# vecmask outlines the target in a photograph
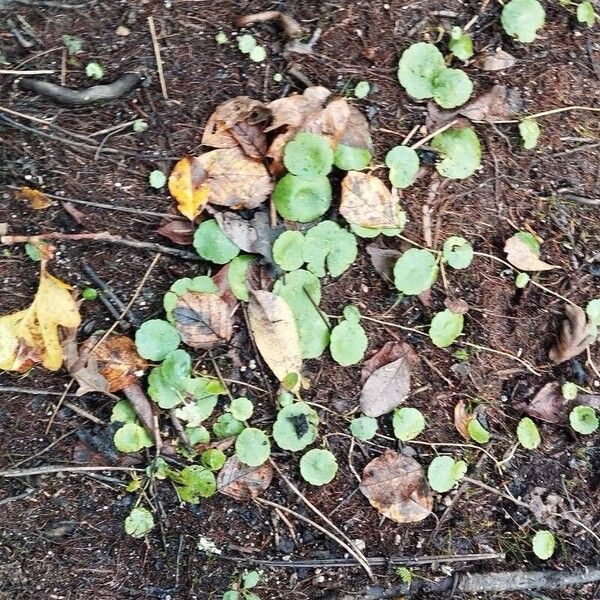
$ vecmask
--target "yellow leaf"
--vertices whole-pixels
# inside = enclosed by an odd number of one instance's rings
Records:
[[[0,369],[22,372],[39,362],[49,370],[58,370],[64,362],[58,327],[77,327],[80,323],[80,317],[77,305],[71,292],[71,287],[48,273],[43,262],[42,265],[38,290],[30,307],[21,311],[0,317]]]
[[[178,161],[170,175],[168,182],[169,191],[177,202],[178,209],[183,215],[192,220],[199,215],[204,205],[208,201],[209,190],[208,186],[204,184],[205,172],[201,165],[193,157],[185,157]]]
[[[48,197],[38,190],[28,187],[22,187],[18,192],[18,196],[26,200],[30,203],[30,207],[35,210],[45,209],[52,205],[52,201]]]

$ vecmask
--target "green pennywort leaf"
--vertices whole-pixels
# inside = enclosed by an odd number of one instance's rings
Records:
[[[278,181],[273,192],[273,200],[280,215],[286,219],[305,223],[319,219],[331,206],[332,193],[331,185],[327,177],[322,177],[309,181],[289,173]]]
[[[217,448],[211,448],[202,452],[201,457],[201,461],[204,466],[209,469],[213,471],[217,471],[221,469],[225,463],[227,458],[223,451]]]
[[[331,332],[330,343],[330,352],[335,361],[342,366],[348,366],[356,364],[362,360],[366,351],[368,344],[368,339],[363,328],[358,322],[349,320],[343,320],[335,326]]]
[[[155,361],[161,361],[166,357],[168,353],[176,349],[180,343],[180,338],[179,334],[173,325],[166,321],[158,319],[153,319],[143,323],[137,331],[135,337],[135,341],[137,352],[144,358]]]
[[[276,420],[273,426],[272,433],[274,439],[278,446],[284,450],[297,451],[301,450],[315,441],[317,434],[317,427],[319,422],[319,418],[316,412],[307,404],[303,402],[296,402],[282,408],[278,413]]]
[[[429,250],[412,248],[402,254],[394,266],[394,280],[396,288],[403,293],[407,295],[418,295],[430,288],[435,283],[438,273],[438,267],[434,255]]]
[[[355,419],[353,419],[350,425],[350,429],[353,436],[362,441],[367,441],[371,439],[375,436],[378,427],[377,420],[374,418],[363,415]]]
[[[448,347],[459,337],[463,330],[464,322],[464,315],[454,313],[447,308],[434,316],[430,324],[429,335],[434,345],[441,348]]]
[[[130,403],[126,400],[119,400],[114,406],[111,413],[110,422],[135,423],[137,420],[137,416],[135,412]]]
[[[450,35],[449,49],[459,60],[466,61],[474,55],[473,41],[472,38],[459,27],[456,26],[452,28]]]
[[[325,266],[332,277],[338,277],[351,266],[358,254],[357,242],[355,236],[332,221],[324,221],[308,230],[303,247],[303,256],[309,270],[319,277],[324,277],[326,273]]]
[[[160,170],[155,169],[149,175],[149,184],[152,188],[156,189],[160,189],[166,185],[167,179],[166,175]]]
[[[599,426],[599,421],[594,409],[592,407],[579,405],[573,408],[569,415],[570,426],[577,432],[584,435],[589,435],[595,432]]]
[[[100,64],[96,62],[92,62],[87,64],[85,70],[87,77],[96,80],[100,80],[103,76],[103,70]]]
[[[305,480],[313,485],[320,486],[331,482],[334,478],[337,472],[338,466],[335,456],[329,450],[323,449],[312,449],[305,453],[300,460],[300,471],[301,475]]]
[[[467,240],[459,236],[451,236],[444,241],[442,252],[443,250],[443,257],[450,266],[456,269],[462,269],[466,268],[471,264],[474,254],[473,248]]]
[[[506,33],[521,42],[526,43],[531,43],[536,39],[537,33],[545,24],[545,11],[541,3],[537,0],[512,0],[504,6],[501,15],[501,23]]]
[[[269,439],[265,433],[259,429],[255,428],[245,428],[238,436],[236,440],[235,447],[236,455],[241,462],[249,466],[254,467],[260,466],[268,460],[271,450],[271,445]]]
[[[436,166],[437,171],[443,176],[452,179],[464,179],[474,174],[480,166],[481,158],[481,145],[475,132],[471,126],[442,132],[432,139],[431,146],[441,154],[442,160]]]
[[[216,264],[225,264],[229,262],[238,255],[240,251],[239,247],[226,236],[221,230],[215,219],[209,219],[201,223],[194,234],[193,243],[195,249],[200,256],[205,259]]]
[[[216,493],[217,486],[215,476],[212,471],[200,465],[192,465],[184,468],[179,474],[179,485],[175,485],[178,495],[182,501],[192,504],[197,504],[200,498],[206,498],[210,497]]]
[[[467,431],[471,439],[478,443],[483,444],[489,442],[490,438],[490,434],[483,426],[476,417],[472,416],[467,424]]]
[[[251,35],[245,34],[238,37],[238,47],[241,52],[245,54],[249,54],[257,45],[255,38]]]
[[[600,299],[592,299],[587,305],[585,311],[588,316],[589,320],[593,325],[600,326]]]
[[[411,407],[403,407],[398,409],[394,410],[392,423],[395,437],[404,442],[414,439],[424,430],[426,423],[424,416],[418,409]]]
[[[154,521],[152,513],[145,508],[141,507],[137,507],[132,509],[129,515],[126,517],[124,525],[126,533],[135,538],[143,538],[154,526]]]
[[[291,141],[287,143],[284,149],[283,161],[285,166],[289,172],[303,179],[312,181],[327,176],[331,170],[333,164],[334,154],[330,144],[324,136],[312,133],[303,132],[297,134]]]
[[[565,382],[561,387],[561,392],[563,397],[567,400],[575,400],[578,394],[578,388],[576,384],[572,382]]]
[[[449,109],[457,107],[465,103],[471,96],[473,89],[473,85],[466,73],[459,69],[446,68],[433,79],[433,98],[442,108]]]
[[[521,121],[518,126],[521,137],[523,141],[523,147],[528,150],[535,148],[538,142],[539,137],[541,133],[541,130],[536,120],[531,118],[528,118]]]
[[[533,420],[528,417],[524,417],[519,422],[517,428],[517,435],[519,443],[525,448],[531,450],[537,448],[541,442],[541,438],[538,429]]]
[[[61,38],[62,42],[68,53],[70,57],[81,52],[83,47],[83,40],[75,36],[67,35],[63,35]]]
[[[593,5],[589,0],[585,0],[577,6],[576,15],[578,22],[586,24],[588,27],[592,27],[595,25],[597,17]]]
[[[530,280],[530,276],[526,273],[522,272],[520,273],[519,273],[515,279],[515,286],[520,289],[526,287]]]
[[[448,491],[454,487],[459,480],[463,477],[467,470],[467,464],[463,461],[456,461],[448,456],[437,456],[431,463],[428,468],[427,475],[429,483],[432,489],[438,492],[443,493]]]
[[[536,532],[532,540],[532,549],[535,555],[542,560],[547,560],[553,556],[555,549],[555,537],[549,530],[541,530]]]
[[[345,144],[339,143],[336,147],[334,153],[334,165],[340,169],[348,171],[352,170],[356,171],[360,171],[368,167],[371,162],[372,155],[369,149],[365,148],[357,148]]]
[[[233,294],[238,299],[249,303],[249,291],[247,281],[247,272],[250,265],[253,261],[254,257],[250,255],[238,255],[229,263],[227,271],[227,277],[228,283]]]
[[[225,413],[219,416],[212,429],[215,436],[219,439],[224,439],[237,436],[244,430],[244,424],[229,413]]]
[[[433,97],[433,81],[437,75],[446,69],[444,58],[441,52],[432,44],[421,42],[412,45],[404,51],[399,61],[398,76],[399,81],[409,95],[418,100],[425,99]]]
[[[414,183],[420,166],[419,156],[415,150],[407,146],[396,146],[388,152],[385,159],[385,163],[389,170],[389,179],[393,186],[398,188],[405,189]]]
[[[285,231],[276,239],[273,245],[273,258],[276,264],[286,271],[292,271],[300,268],[304,263],[303,249],[304,247],[304,235],[298,231]]]
[[[354,96],[359,99],[364,99],[369,93],[371,89],[370,84],[366,81],[361,81],[356,84],[354,91]]]
[[[254,407],[253,403],[246,397],[239,397],[232,400],[228,410],[232,415],[236,419],[240,421],[246,421],[251,418],[253,413]]]
[[[153,441],[151,437],[143,427],[136,423],[125,423],[122,427],[117,430],[114,435],[114,443],[116,448],[121,452],[127,453],[138,452],[144,448],[148,448],[153,446]]]
[[[223,31],[219,31],[215,36],[215,40],[218,45],[220,45],[227,44],[229,40],[228,36]]]
[[[249,53],[249,58],[254,62],[258,63],[262,62],[266,59],[267,55],[266,49],[262,46],[257,46],[252,49]]]

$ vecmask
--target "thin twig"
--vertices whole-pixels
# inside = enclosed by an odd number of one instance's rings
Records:
[[[55,419],[58,412],[74,382],[74,379],[71,379],[64,391],[62,395],[57,403],[45,429],[44,434],[47,435]]]
[[[78,466],[56,465],[45,465],[36,467],[20,469],[16,469],[0,470],[0,477],[8,478],[17,477],[24,477],[38,475],[67,472],[78,473],[104,471],[117,471],[144,472],[144,469],[121,466]]]
[[[154,21],[152,15],[147,18],[151,36],[157,67],[161,89],[164,99],[168,101],[168,96],[166,84],[164,76],[163,67],[160,50],[156,33]]]
[[[53,70],[25,70],[21,71],[17,70],[10,70],[0,69],[0,75],[44,75],[53,74],[57,71]]]
[[[450,122],[432,132],[422,139],[412,145],[411,148],[415,150],[423,145],[431,139],[437,135],[445,131],[453,126],[457,123],[459,119],[455,119]]]

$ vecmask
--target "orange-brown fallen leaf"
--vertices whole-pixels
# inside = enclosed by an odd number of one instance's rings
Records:
[[[169,191],[177,201],[180,212],[192,220],[199,214],[206,203],[210,203],[235,209],[254,209],[268,198],[273,188],[269,173],[261,162],[248,157],[240,147],[220,149],[205,153],[198,157],[185,157],[177,163],[169,178]]]
[[[597,339],[598,333],[597,327],[593,324],[588,322],[586,313],[580,307],[571,305],[565,305],[565,317],[560,326],[557,340],[550,350],[549,355],[550,360],[555,364],[559,364],[568,360],[578,355],[591,345]]]
[[[47,208],[53,203],[47,196],[40,191],[30,187],[22,187],[17,191],[17,196],[29,202],[30,207],[34,210],[39,210]]]
[[[45,368],[55,371],[59,369],[63,362],[63,353],[59,337],[60,326],[71,328],[78,327],[81,320],[71,287],[47,272],[46,261],[42,259],[39,286],[32,304],[26,309],[0,317],[0,369],[23,372],[40,362]]]
[[[384,516],[398,523],[412,523],[420,521],[430,515],[433,507],[433,498],[422,467],[416,460],[391,451],[387,451],[382,455],[376,458],[366,465],[363,472],[360,489],[372,505]]]
[[[237,500],[242,501],[252,500],[269,487],[273,476],[273,467],[267,462],[258,467],[249,467],[240,462],[236,456],[229,457],[224,466],[219,472],[217,480],[217,485],[220,492]]]

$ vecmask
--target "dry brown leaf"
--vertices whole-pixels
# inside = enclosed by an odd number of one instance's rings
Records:
[[[562,395],[560,385],[556,382],[550,382],[542,387],[527,405],[522,406],[525,413],[537,419],[551,423],[558,423],[565,422],[568,416],[568,404]]]
[[[360,489],[370,502],[382,515],[398,523],[412,523],[421,521],[430,515],[433,507],[433,496],[425,477],[424,471],[420,464],[413,459],[388,450],[383,455],[376,458],[366,465],[362,475]]]
[[[402,211],[398,200],[380,179],[372,175],[350,170],[342,182],[340,213],[349,223],[365,227],[378,228],[391,228],[402,227],[404,220]]]
[[[169,190],[178,202],[180,212],[189,218],[195,218],[205,202],[235,209],[254,209],[266,200],[274,187],[268,172],[262,163],[246,156],[240,147],[235,148],[214,150],[195,158],[184,158],[177,163],[169,179]]]
[[[0,317],[0,370],[23,372],[40,362],[46,369],[54,371],[59,369],[63,362],[63,354],[59,336],[60,327],[75,328],[79,326],[81,320],[77,304],[71,292],[72,287],[47,273],[46,261],[42,259],[39,286],[32,304],[26,309]]]
[[[516,88],[512,88],[502,85],[494,85],[489,91],[459,109],[457,113],[473,121],[480,121],[493,122],[512,119],[515,115],[521,112],[523,108],[523,101],[519,92]]]
[[[410,347],[406,344],[402,342],[389,341],[385,343],[382,347],[372,353],[370,357],[364,361],[361,373],[361,382],[363,383],[378,369],[404,356],[408,352]]]
[[[469,309],[469,306],[467,302],[458,298],[448,297],[444,300],[444,304],[447,309],[454,313],[463,315],[467,313]]]
[[[223,467],[219,472],[217,479],[217,485],[218,491],[239,501],[245,501],[254,499],[269,487],[273,476],[273,467],[268,462],[258,467],[249,467],[240,462],[236,455],[228,458]]]
[[[234,295],[231,290],[228,278],[229,265],[227,263],[213,275],[212,279],[218,289],[218,296],[227,304],[230,314],[233,315],[239,305],[239,300]]]
[[[40,210],[45,209],[52,205],[52,201],[44,194],[40,191],[30,187],[22,187],[17,192],[18,197],[29,202],[30,207],[34,210]]]
[[[559,495],[552,493],[547,493],[548,489],[541,487],[534,487],[531,491],[528,503],[531,510],[537,521],[544,523],[551,527],[558,527],[557,517],[562,514],[565,508],[564,503],[564,499]]]
[[[201,348],[208,349],[228,341],[233,333],[233,322],[230,310],[226,302],[220,298],[217,293],[187,292],[178,297],[173,313],[176,328],[180,335],[183,342],[189,346],[196,349]]]
[[[467,411],[466,404],[464,400],[460,400],[455,406],[454,411],[454,424],[456,429],[463,439],[469,441],[470,437],[468,433],[468,422],[472,419],[472,415]]]
[[[498,71],[507,69],[512,67],[518,61],[515,57],[499,48],[494,52],[488,52],[479,56],[476,61],[482,69],[486,71]]]
[[[366,149],[373,153],[373,144],[370,132],[369,124],[365,116],[354,106],[348,106],[348,114],[345,118],[345,126],[342,134],[340,138],[333,137],[334,145],[337,145],[338,141],[343,144],[355,148]],[[323,134],[329,133],[325,128],[326,124],[326,113],[330,107],[340,100],[330,103],[323,112]],[[335,115],[338,120],[338,124],[343,122],[341,116]]]
[[[516,234],[505,241],[504,251],[507,255],[507,259],[513,266],[522,271],[542,271],[551,270],[559,267],[547,263],[540,260],[533,250]]]
[[[578,355],[595,342],[598,334],[597,327],[588,321],[586,314],[582,308],[569,304],[565,306],[565,317],[560,326],[557,340],[550,350],[549,355],[550,360],[555,364],[559,364],[568,360]]]
[[[192,245],[195,228],[193,221],[174,215],[171,217],[165,217],[157,230],[157,233],[167,238],[177,245]]]
[[[279,381],[283,381],[287,375],[293,373],[300,374],[302,370],[302,356],[296,323],[292,311],[284,299],[270,292],[260,290],[251,292],[248,313],[249,322],[253,333],[256,345],[262,357]]]
[[[378,368],[367,379],[362,389],[359,401],[361,410],[366,415],[372,417],[378,417],[391,411],[403,402],[407,397],[410,391],[410,369],[416,358],[414,351],[408,344],[402,343],[402,354],[395,360]]]
[[[82,357],[86,357],[89,365],[94,360],[100,373],[105,378],[109,385],[109,391],[114,393],[121,390],[130,385],[139,384],[139,379],[148,366],[147,362],[138,354],[133,339],[123,335],[112,334],[99,344],[101,336],[92,336],[82,345],[80,353]]]
[[[369,244],[366,248],[373,266],[376,271],[383,279],[389,283],[393,283],[394,279],[393,272],[394,266],[401,253],[400,251],[393,249],[385,248],[381,248],[374,244]]]

